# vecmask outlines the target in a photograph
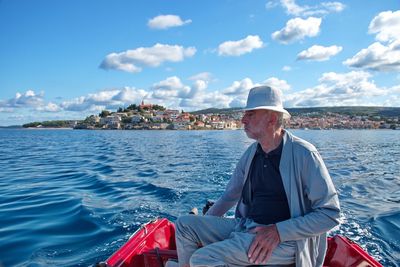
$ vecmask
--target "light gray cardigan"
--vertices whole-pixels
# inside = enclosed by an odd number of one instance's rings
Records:
[[[296,256],[296,266],[322,266],[327,248],[326,232],[339,224],[340,208],[337,193],[327,169],[320,155],[313,145],[293,135],[285,130],[282,153],[280,164],[280,170],[290,209],[291,219],[276,223],[281,242],[295,240],[297,245]],[[242,189],[249,172],[250,165],[257,149],[257,141],[248,148],[239,161],[224,193],[208,211],[207,215],[222,216],[236,203],[236,217],[246,217],[247,209],[241,198]]]

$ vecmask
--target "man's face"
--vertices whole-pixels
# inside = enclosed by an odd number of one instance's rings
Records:
[[[242,123],[245,125],[244,129],[248,137],[252,139],[259,140],[268,133],[266,131],[269,124],[270,124],[271,118],[270,119],[271,113],[267,110],[251,110],[249,111],[245,111],[245,113],[242,119]]]

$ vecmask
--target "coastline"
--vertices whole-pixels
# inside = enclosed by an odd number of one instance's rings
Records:
[[[23,127],[20,129],[31,130],[74,130],[74,128],[68,127],[36,127],[38,128],[34,127],[30,127],[24,128]]]
[[[54,127],[43,127],[39,128],[31,127],[26,128],[22,127],[0,127],[0,130],[77,130],[81,130],[85,131],[89,130],[96,131],[232,131],[243,130],[243,128],[231,129],[205,129],[207,128],[201,129],[113,129],[105,128],[83,129],[76,129],[69,127],[60,128]],[[368,128],[330,128],[316,129],[310,128],[312,129],[306,128],[293,128],[285,127],[285,129],[290,130],[313,131],[335,131],[333,130],[342,131],[355,131],[353,130],[360,131],[393,131],[400,130],[400,128],[393,129],[381,128],[372,129]]]

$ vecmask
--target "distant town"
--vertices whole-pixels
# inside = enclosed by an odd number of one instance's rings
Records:
[[[99,115],[91,115],[82,120],[71,120],[34,122],[22,125],[26,128],[67,128],[92,130],[99,129],[126,130],[234,130],[242,128],[241,119],[243,115],[243,111],[238,108],[226,109],[209,109],[193,112],[186,112],[172,109],[168,109],[162,106],[143,102],[139,105],[133,104],[125,108],[119,108],[115,113],[104,109]],[[400,129],[400,108],[366,107],[326,107],[322,108],[305,108],[287,109],[292,114],[292,118],[285,124],[285,128],[298,129],[318,129],[316,130],[328,129]]]

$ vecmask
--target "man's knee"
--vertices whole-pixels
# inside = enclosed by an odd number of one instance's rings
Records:
[[[185,228],[186,230],[187,226],[193,225],[193,222],[196,216],[192,215],[185,215],[178,217],[178,218],[175,223],[176,233],[181,233]]]
[[[183,215],[178,218],[175,223],[175,232],[177,237],[181,237],[185,236],[192,235],[192,233],[196,233],[199,231],[204,230],[199,220],[199,216],[191,215]]]

